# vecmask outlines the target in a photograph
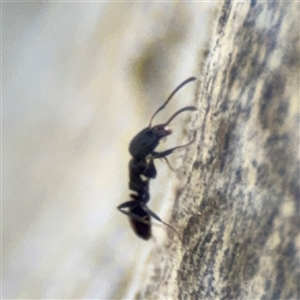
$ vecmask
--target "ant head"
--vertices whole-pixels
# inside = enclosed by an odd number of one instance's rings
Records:
[[[136,135],[131,142],[129,146],[129,151],[130,153],[134,158],[141,159],[145,158],[147,156],[158,146],[160,139],[171,134],[172,132],[171,128],[167,126],[165,125],[167,124],[162,124],[151,127],[147,127],[145,128]]]
[[[152,135],[160,139],[171,134],[172,133],[172,129],[168,126],[165,124],[160,124],[150,128],[149,132],[151,136]]]

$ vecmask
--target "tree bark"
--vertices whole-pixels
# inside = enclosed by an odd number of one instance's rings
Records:
[[[257,3],[253,0],[249,2],[225,2],[219,16],[198,89],[197,96],[199,110],[197,118],[193,122],[196,141],[186,154],[184,167],[185,181],[177,190],[177,195],[172,214],[171,224],[181,229],[183,238],[180,242],[172,232],[164,245],[153,250],[151,273],[136,295],[137,299],[299,299],[299,247],[299,86],[299,3],[285,2],[273,2]]]

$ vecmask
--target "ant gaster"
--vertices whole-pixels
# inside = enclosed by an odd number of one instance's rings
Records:
[[[152,122],[157,113],[164,109],[176,92],[189,82],[196,80],[196,77],[191,77],[183,82],[172,92],[163,105],[158,108],[153,115],[150,120],[149,126],[140,131],[131,141],[129,147],[129,151],[132,157],[129,163],[129,174],[130,180],[129,185],[129,189],[135,192],[130,194],[131,200],[121,204],[116,208],[128,216],[132,227],[135,233],[141,238],[147,240],[151,238],[151,217],[169,227],[177,233],[180,238],[179,233],[170,225],[166,223],[157,215],[148,208],[147,204],[150,199],[149,188],[149,180],[156,178],[157,172],[154,163],[154,159],[160,158],[165,159],[168,164],[167,156],[177,149],[186,147],[193,143],[194,139],[187,144],[168,149],[162,152],[153,151],[158,145],[161,139],[171,134],[172,130],[168,127],[169,123],[179,114],[185,111],[192,111],[196,110],[196,107],[192,106],[185,107],[179,110],[171,116],[167,122],[158,125],[152,126]]]

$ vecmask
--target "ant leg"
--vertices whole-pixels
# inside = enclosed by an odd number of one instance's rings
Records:
[[[139,205],[139,204],[137,205],[136,201],[127,201],[127,202],[120,204],[117,208],[120,212],[133,219],[145,224],[149,225],[151,223],[143,218],[147,217],[147,215],[144,216],[146,217],[142,217],[135,214],[134,213],[123,210],[125,208],[132,208]],[[146,211],[145,211],[146,213],[148,212]]]
[[[161,158],[162,160],[163,158],[166,162],[169,168],[172,172],[176,172],[175,168],[173,168],[173,167],[170,163],[168,159],[164,156],[164,157]]]
[[[121,209],[128,208],[130,208],[138,204],[136,202],[131,200],[132,201],[128,201],[121,204],[116,208],[121,212],[125,214],[127,214],[127,212]]]
[[[157,172],[153,161],[154,159],[155,158],[151,157],[145,170],[143,171],[143,175],[144,175],[149,178],[154,179],[156,178]]]
[[[151,216],[155,219],[163,224],[168,227],[172,229],[178,236],[180,241],[182,241],[181,237],[178,231],[173,227],[167,223],[164,222],[159,216],[149,209],[146,205],[142,205],[143,209]]]
[[[187,147],[195,141],[195,137],[188,143],[183,145],[177,146],[173,148],[168,149],[162,152],[157,152],[153,151],[151,154],[153,157],[153,159],[160,158],[164,158],[169,155],[175,150],[180,149],[178,148],[183,148]]]

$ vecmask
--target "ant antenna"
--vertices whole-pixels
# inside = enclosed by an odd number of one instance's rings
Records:
[[[185,107],[179,110],[171,116],[169,120],[167,122],[163,124],[163,126],[167,126],[177,115],[185,111],[194,111],[198,109],[194,106],[188,106],[186,107]]]
[[[157,113],[161,111],[161,110],[165,108],[165,107],[177,91],[181,89],[182,87],[188,83],[197,79],[196,77],[191,77],[189,78],[183,82],[176,88],[175,89],[170,95],[162,106],[157,109],[153,115],[150,120],[149,126],[151,129],[151,125],[153,120]]]

